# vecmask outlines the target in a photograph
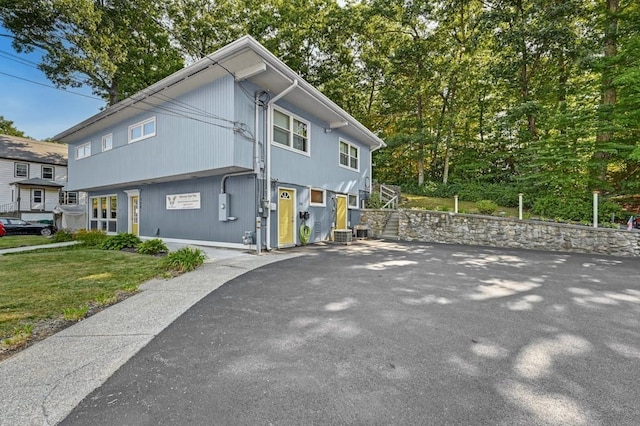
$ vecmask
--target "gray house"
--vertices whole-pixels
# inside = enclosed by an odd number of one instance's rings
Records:
[[[385,145],[383,141],[294,72],[251,37],[246,36],[56,136],[69,145],[69,190],[88,192],[88,227],[109,232],[131,232],[143,238],[159,238],[170,241],[238,248],[248,243],[267,249],[330,239],[335,230],[351,228],[359,222],[361,203],[367,196],[371,182],[371,152]]]

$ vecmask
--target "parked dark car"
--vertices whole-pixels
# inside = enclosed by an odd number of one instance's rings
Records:
[[[49,224],[28,222],[20,219],[7,217],[0,217],[0,222],[3,226],[7,236],[11,235],[28,234],[48,236],[56,232],[57,230],[55,226]]]

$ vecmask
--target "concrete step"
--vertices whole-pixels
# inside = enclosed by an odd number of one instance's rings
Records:
[[[382,233],[382,238],[389,239],[398,239],[399,225],[399,217],[398,212],[393,211],[389,218]]]

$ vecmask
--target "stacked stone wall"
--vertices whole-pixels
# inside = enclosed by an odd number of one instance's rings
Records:
[[[640,232],[620,230],[528,220],[521,220],[488,216],[460,214],[409,209],[399,209],[399,240],[416,241],[529,249],[555,251],[607,254],[617,256],[631,256],[640,257]],[[371,234],[376,238],[381,235],[390,214],[388,210],[367,210],[363,212],[362,221],[372,230]]]

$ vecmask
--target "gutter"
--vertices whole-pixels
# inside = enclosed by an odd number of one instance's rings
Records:
[[[265,164],[266,171],[265,182],[266,187],[265,189],[266,201],[267,217],[265,229],[266,235],[265,244],[266,242],[266,250],[271,250],[271,186],[271,153],[272,131],[273,133],[272,124],[273,104],[285,96],[297,87],[298,87],[298,80],[293,78],[292,84],[270,100],[267,104],[267,117],[265,125],[267,130],[266,145],[266,158]]]

